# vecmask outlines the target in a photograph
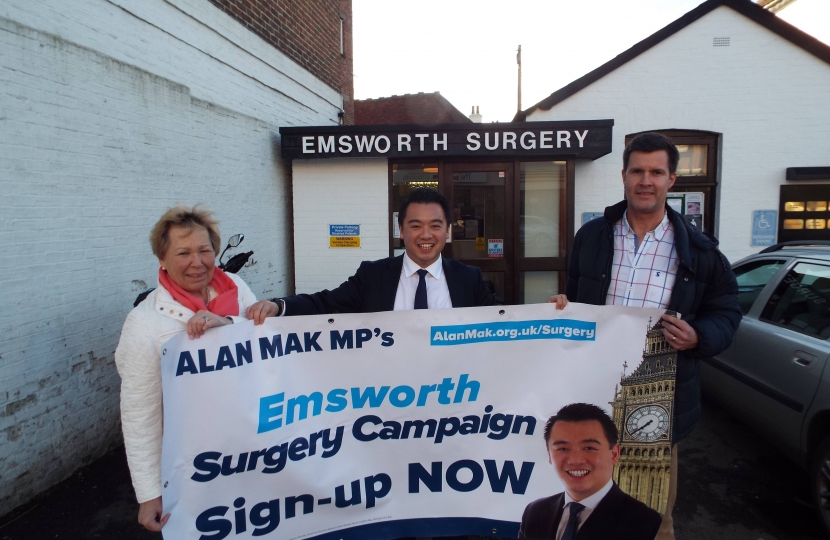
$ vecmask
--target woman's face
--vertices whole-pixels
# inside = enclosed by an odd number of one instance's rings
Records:
[[[168,234],[170,244],[163,258],[158,261],[167,272],[172,281],[189,293],[199,296],[203,295],[213,276],[216,255],[211,244],[208,232],[204,227],[194,226],[190,229],[180,226],[174,226],[169,229]]]

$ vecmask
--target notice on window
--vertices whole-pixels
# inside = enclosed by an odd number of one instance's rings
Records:
[[[483,237],[476,237],[476,250],[480,251],[484,251],[485,249],[485,238]]]
[[[488,258],[503,258],[504,254],[504,248],[503,239],[488,239]]]

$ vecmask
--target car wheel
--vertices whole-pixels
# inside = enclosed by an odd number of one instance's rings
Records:
[[[821,443],[814,454],[811,472],[812,490],[814,503],[819,514],[821,522],[826,534],[830,536],[830,437],[826,437]]]

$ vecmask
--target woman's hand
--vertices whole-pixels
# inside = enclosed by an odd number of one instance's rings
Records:
[[[161,515],[163,510],[161,497],[158,497],[140,504],[138,516],[138,522],[147,529],[154,532],[160,532],[162,528],[166,523],[170,517],[169,513],[163,516]]]
[[[188,334],[191,339],[197,338],[204,334],[208,329],[232,324],[232,321],[228,319],[205,310],[200,310],[187,322],[187,330]]]
[[[563,294],[559,294],[549,298],[548,303],[556,303],[556,310],[560,310],[564,309],[568,302],[567,296]]]
[[[259,325],[263,323],[266,317],[272,317],[276,315],[278,311],[278,307],[277,304],[268,300],[261,300],[246,308],[246,319],[253,320],[255,325]]]

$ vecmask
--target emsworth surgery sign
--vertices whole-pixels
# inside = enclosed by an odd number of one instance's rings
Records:
[[[339,157],[483,157],[560,156],[581,159],[596,159],[611,152],[613,120],[472,124],[452,124],[425,126],[407,125],[337,126],[281,128],[283,159],[313,159]]]

